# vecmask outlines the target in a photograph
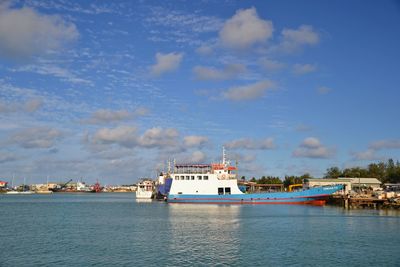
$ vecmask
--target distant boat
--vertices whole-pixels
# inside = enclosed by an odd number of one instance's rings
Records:
[[[142,181],[137,184],[136,199],[150,199],[153,197],[154,189],[155,189],[154,182],[150,179],[143,179]]]
[[[98,193],[102,191],[103,189],[103,188],[98,181],[93,185],[91,192],[90,190],[90,192],[94,193]]]
[[[29,194],[33,194],[36,193],[30,190],[26,190],[27,187],[25,183],[25,177],[24,179],[24,184],[22,186],[22,191],[14,190],[5,192],[7,193],[5,194],[21,194],[25,195]],[[14,176],[13,178],[12,182],[13,184]]]
[[[7,191],[6,194],[21,194],[25,195],[28,194],[32,194],[35,192],[31,191]]]

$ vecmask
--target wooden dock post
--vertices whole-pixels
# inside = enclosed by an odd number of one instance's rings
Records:
[[[345,209],[349,209],[349,198],[346,196],[344,199],[344,207]]]

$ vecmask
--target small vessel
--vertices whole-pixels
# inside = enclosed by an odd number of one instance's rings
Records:
[[[25,181],[25,177],[24,179],[24,183],[20,186],[16,190],[14,189],[10,191],[7,191],[6,194],[24,194],[22,195],[32,194],[36,192],[31,191],[28,185],[26,185]],[[14,180],[14,177],[13,178]],[[12,182],[13,184],[13,181]]]
[[[32,194],[35,192],[31,191],[7,191],[6,194],[21,194],[25,195],[28,194]]]
[[[98,193],[102,191],[103,189],[103,188],[98,181],[92,186],[92,188],[90,192],[93,193]]]
[[[56,185],[55,187],[51,188],[49,188],[49,190],[55,193],[60,192],[66,192],[67,190],[67,185],[74,180],[70,179],[69,181],[65,183],[60,185]]]
[[[137,185],[136,198],[137,199],[150,199],[153,197],[154,189],[155,189],[154,182],[150,179],[143,178]]]
[[[311,188],[307,190],[291,192],[255,193],[243,193],[239,188],[237,182],[237,167],[230,165],[225,156],[225,151],[223,148],[222,162],[210,164],[175,164],[173,172],[169,175],[173,178],[167,199],[168,203],[201,203],[224,204],[304,204],[323,205],[329,195],[343,189],[343,185],[335,185]]]

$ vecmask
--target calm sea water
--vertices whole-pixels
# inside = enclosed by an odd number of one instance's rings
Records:
[[[0,266],[216,266],[400,266],[400,213],[395,211],[359,210],[346,211],[340,208],[328,206],[322,207],[302,206],[268,205],[240,206],[216,205],[167,204],[163,202],[136,202],[133,194],[55,194],[51,195],[0,195]]]

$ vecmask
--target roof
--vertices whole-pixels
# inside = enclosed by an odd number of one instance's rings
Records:
[[[351,182],[351,179],[349,178],[343,178],[339,179],[331,178],[324,179],[326,178],[308,178],[304,179],[307,181],[307,180],[311,182]]]
[[[357,184],[357,183],[368,184],[381,184],[381,180],[380,182],[377,178],[340,178],[342,177],[338,178],[342,180],[346,179],[350,179],[352,183]]]
[[[203,168],[207,168],[212,166],[209,164],[176,164],[175,167],[177,168],[188,167]]]

